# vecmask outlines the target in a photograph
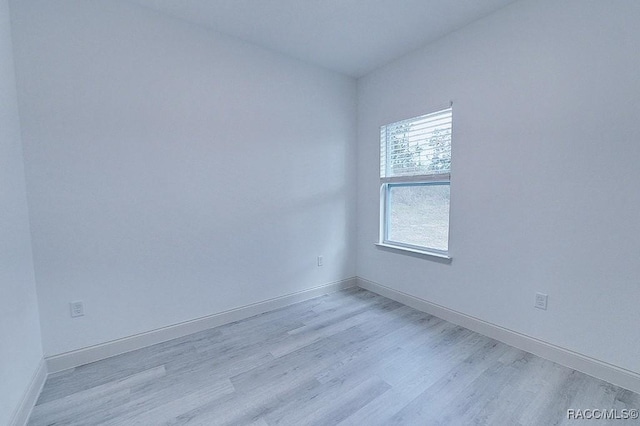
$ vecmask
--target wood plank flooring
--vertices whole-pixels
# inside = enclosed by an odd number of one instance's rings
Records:
[[[213,329],[51,375],[47,380],[28,425],[394,425],[576,425],[584,422],[567,419],[567,409],[640,409],[639,395],[519,350],[362,289],[352,289],[324,296]],[[638,425],[638,420],[591,421],[584,424]]]

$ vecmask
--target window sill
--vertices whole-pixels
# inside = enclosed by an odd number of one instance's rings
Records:
[[[387,249],[400,252],[404,252],[429,257],[434,257],[439,259],[443,259],[447,261],[451,261],[452,257],[446,254],[425,249],[419,249],[411,248],[389,244],[383,243],[374,243],[378,248]]]

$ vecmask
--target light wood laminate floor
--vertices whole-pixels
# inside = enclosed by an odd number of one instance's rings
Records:
[[[48,379],[28,425],[335,425],[544,425],[607,424],[596,420],[582,422],[567,419],[567,409],[640,409],[639,395],[519,350],[362,289],[351,289],[317,298],[227,325],[51,375]],[[638,420],[618,420],[608,422],[615,425],[638,425]]]

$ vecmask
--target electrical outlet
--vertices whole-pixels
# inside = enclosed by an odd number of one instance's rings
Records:
[[[539,309],[546,310],[547,310],[547,306],[548,296],[547,294],[540,293],[536,293],[534,306]]]
[[[84,309],[83,302],[81,301],[76,301],[74,302],[70,302],[70,313],[71,317],[77,317],[84,316]]]
[[[323,256],[318,256],[317,259],[317,266],[319,267],[323,266]]]

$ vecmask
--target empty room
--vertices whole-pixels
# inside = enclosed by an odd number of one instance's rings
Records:
[[[625,0],[0,0],[0,425],[521,425],[640,425],[640,1]]]

